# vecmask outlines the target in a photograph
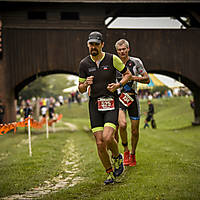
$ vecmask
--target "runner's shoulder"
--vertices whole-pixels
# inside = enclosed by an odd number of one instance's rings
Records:
[[[136,65],[139,61],[141,63],[142,62],[140,58],[131,56],[129,57],[131,61],[135,62]]]
[[[89,55],[87,56],[80,61],[80,64],[88,63],[89,59],[90,61],[90,56]]]
[[[135,63],[136,68],[140,67],[144,67],[143,63],[141,59],[137,57],[130,57],[130,60]]]

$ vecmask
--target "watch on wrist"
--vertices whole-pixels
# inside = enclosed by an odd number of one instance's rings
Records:
[[[120,86],[120,88],[123,87],[123,86],[121,82],[119,82]]]

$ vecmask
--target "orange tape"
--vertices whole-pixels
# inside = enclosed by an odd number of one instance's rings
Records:
[[[63,115],[62,114],[58,114],[60,115],[56,118],[58,119],[54,119],[50,120],[49,119],[48,126],[52,126],[52,124],[62,119]]]
[[[46,119],[44,116],[40,122],[37,121],[32,118],[28,118],[30,117],[27,118],[23,121],[19,122],[15,122],[7,124],[0,124],[0,135],[4,135],[5,134],[11,130],[15,129],[14,130],[14,134],[16,132],[16,128],[19,127],[28,127],[28,119],[30,119],[30,126],[33,128],[39,129],[42,128],[46,121]],[[50,120],[48,123],[49,126],[52,126],[53,123],[59,121],[61,119],[63,115],[61,114],[57,117],[58,118],[54,120]]]

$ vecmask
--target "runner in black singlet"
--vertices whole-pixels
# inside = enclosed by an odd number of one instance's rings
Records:
[[[95,137],[99,156],[102,163],[105,168],[108,175],[107,179],[103,182],[106,184],[112,183],[115,181],[115,177],[120,175],[123,171],[123,159],[121,154],[119,154],[118,147],[117,143],[114,137],[114,133],[118,122],[119,102],[118,96],[116,90],[123,85],[124,85],[130,80],[131,76],[130,72],[116,55],[111,54],[102,52],[102,49],[104,45],[102,34],[98,32],[92,32],[89,36],[88,42],[87,43],[89,50],[90,55],[85,58],[80,62],[79,71],[79,90],[82,94],[87,91],[88,86],[90,86],[90,91],[89,108],[91,127]],[[118,70],[124,75],[120,83],[116,83],[116,71]],[[112,167],[107,149],[111,150],[113,156],[114,166]]]
[[[132,74],[132,78],[128,83],[124,85],[120,92],[120,96],[119,101],[120,99],[119,124],[120,134],[122,142],[122,144],[124,147],[124,165],[127,166],[134,166],[136,165],[136,161],[135,154],[138,141],[139,137],[139,127],[140,113],[140,109],[139,102],[137,96],[137,82],[145,83],[147,84],[150,82],[149,77],[143,65],[142,61],[138,58],[133,57],[129,57],[129,44],[127,40],[123,39],[117,41],[115,45],[118,54],[122,61],[131,72]],[[131,121],[131,145],[132,149],[130,154],[130,152],[128,146],[127,131],[126,110],[128,111],[129,117]],[[117,80],[120,81],[122,77],[121,73],[119,71],[117,74]],[[116,135],[118,138],[118,133],[116,130]]]

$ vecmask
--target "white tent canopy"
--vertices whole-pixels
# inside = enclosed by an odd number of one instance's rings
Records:
[[[185,85],[180,82],[174,79],[167,76],[162,75],[158,74],[154,74],[157,78],[163,82],[164,84],[170,88],[183,87],[185,87],[183,86]]]
[[[65,93],[67,93],[76,92],[78,90],[78,86],[71,86],[73,87],[66,88],[62,91]]]
[[[182,83],[177,81],[174,79],[164,75],[157,74],[153,74],[149,73],[150,81],[150,83],[148,84],[139,83],[138,81],[137,86],[138,91],[140,89],[150,89],[154,87],[155,86],[166,86],[172,89],[175,88],[184,87],[184,83],[183,85]]]

